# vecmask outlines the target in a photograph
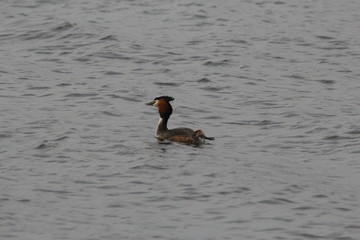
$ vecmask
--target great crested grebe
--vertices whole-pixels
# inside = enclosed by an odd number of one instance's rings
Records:
[[[156,130],[155,137],[161,140],[168,140],[187,144],[192,145],[198,145],[204,142],[204,139],[213,140],[215,139],[212,137],[206,137],[202,130],[198,130],[194,131],[188,128],[183,128],[167,129],[167,123],[172,113],[172,107],[170,103],[174,98],[167,96],[161,96],[156,98],[152,101],[145,105],[152,105],[158,108],[159,113],[160,117]]]

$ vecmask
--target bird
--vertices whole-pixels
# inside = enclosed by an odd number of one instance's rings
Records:
[[[174,101],[174,98],[169,96],[161,96],[156,98],[145,105],[151,105],[157,107],[160,117],[156,129],[155,137],[161,141],[166,140],[177,142],[189,145],[193,145],[198,146],[201,144],[205,143],[205,139],[210,140],[214,140],[214,137],[207,137],[202,130],[198,130],[194,131],[189,128],[182,128],[168,129],[167,124],[173,110],[170,101]]]

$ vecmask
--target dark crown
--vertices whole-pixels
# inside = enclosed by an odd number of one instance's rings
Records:
[[[169,96],[161,96],[156,98],[153,100],[158,100],[163,99],[169,102],[174,100],[174,98]]]

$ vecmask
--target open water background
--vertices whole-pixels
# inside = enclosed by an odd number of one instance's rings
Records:
[[[26,0],[1,0],[0,16],[0,239],[147,239],[324,239],[355,240],[360,238],[360,0],[276,0],[182,1],[160,0],[148,1]],[[143,104],[160,95],[175,96],[170,127],[189,127],[202,130],[217,139],[199,148],[177,144],[159,145],[153,137],[158,115],[155,109]]]

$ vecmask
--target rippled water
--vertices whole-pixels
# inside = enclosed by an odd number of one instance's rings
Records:
[[[0,19],[0,159],[0,239],[329,239],[354,240],[360,238],[360,149],[360,27],[360,2],[356,0],[280,1],[265,0],[195,1],[97,1],[1,0]],[[156,110],[143,104],[160,95],[175,96],[170,127],[182,126],[202,129],[216,140],[197,148],[177,144],[159,145],[153,137],[158,115]]]

